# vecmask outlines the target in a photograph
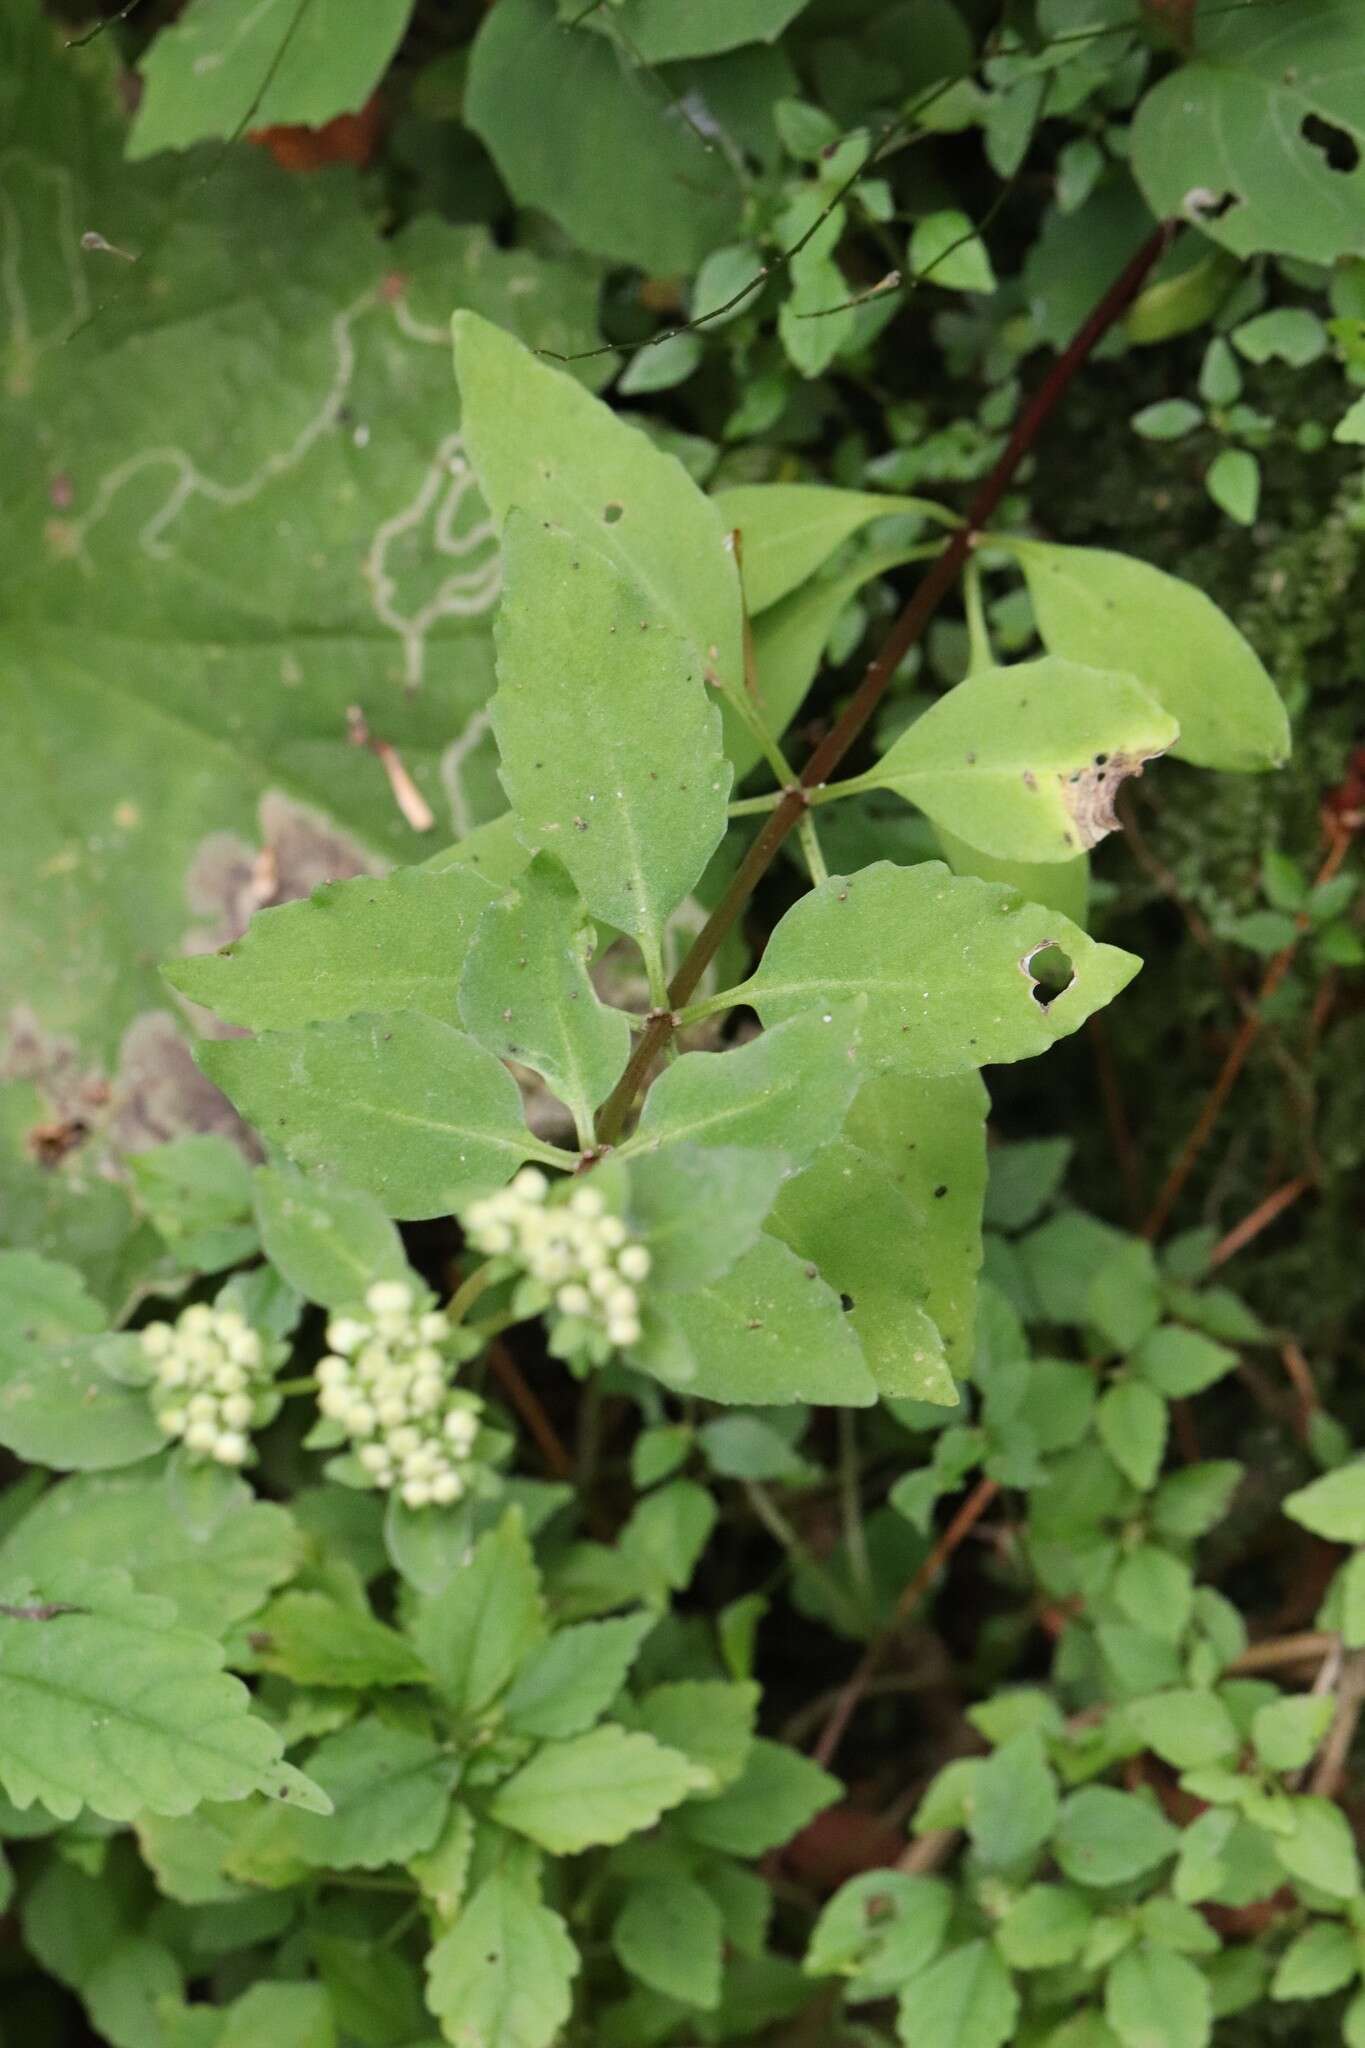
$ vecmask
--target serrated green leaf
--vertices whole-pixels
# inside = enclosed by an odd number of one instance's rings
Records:
[[[1291,1875],[1336,1898],[1345,1899],[1358,1897],[1362,1888],[1358,1853],[1350,1825],[1340,1808],[1325,1797],[1305,1795],[1294,1797],[1290,1803],[1291,1831],[1274,1834],[1273,1845],[1276,1856]]]
[[[1365,195],[1365,128],[1353,83],[1365,55],[1361,17],[1351,0],[1301,0],[1294,13],[1292,47],[1288,63],[1284,24],[1257,6],[1234,7],[1200,25],[1196,57],[1163,79],[1142,101],[1132,128],[1132,167],[1155,214],[1182,214],[1195,194],[1201,231],[1242,257],[1265,250],[1320,264],[1365,251],[1361,196]],[[1338,167],[1319,135],[1323,130],[1357,146],[1351,168]]]
[[[578,1736],[546,1744],[491,1796],[489,1816],[555,1855],[576,1854],[587,1847],[618,1842],[653,1825],[660,1815],[685,1799],[698,1782],[699,1773],[687,1758],[648,1737],[606,1722]]]
[[[465,1719],[482,1713],[504,1688],[546,1632],[539,1576],[519,1512],[511,1511],[479,1541],[469,1562],[418,1609],[413,1636],[437,1688],[457,1715]]]
[[[9,1605],[69,1608],[45,1621],[0,1615],[0,1784],[20,1808],[37,1799],[61,1819],[73,1819],[83,1804],[110,1820],[126,1821],[143,1810],[171,1814],[186,1813],[202,1799],[233,1800],[264,1788],[282,1747],[278,1733],[251,1715],[247,1689],[222,1671],[222,1653],[215,1640],[177,1627],[170,1603],[134,1593],[125,1574],[70,1568],[51,1572],[41,1581],[11,1579],[3,1595]]]
[[[532,1068],[573,1113],[580,1134],[591,1137],[593,1109],[608,1095],[629,1057],[631,1036],[627,1015],[600,1002],[586,968],[596,940],[576,891],[559,863],[543,855],[520,877],[512,891],[485,910],[465,962],[459,997],[460,1019],[474,1038],[498,1056]]]
[[[1077,1884],[1099,1888],[1126,1883],[1150,1870],[1176,1852],[1180,1835],[1151,1800],[1103,1786],[1086,1786],[1065,1800],[1054,1840],[1054,1855],[1063,1872]]]
[[[401,1012],[382,1017],[356,1017],[249,1040],[206,1041],[199,1049],[200,1063],[271,1142],[280,1146],[298,1167],[335,1176],[382,1202],[389,1213],[407,1219],[443,1215],[502,1186],[526,1158],[546,1153],[525,1127],[517,1085],[500,1061],[460,1030],[429,1017]]]
[[[1020,2004],[1009,1974],[992,1944],[978,1939],[948,1952],[902,1990],[898,2020],[898,2038],[910,2048],[920,2041],[932,2041],[936,2048],[1002,2048],[1012,2035]]]
[[[982,1764],[973,1781],[968,1830],[980,1860],[989,1867],[1010,1868],[1033,1857],[1051,1835],[1058,1813],[1057,1781],[1047,1763],[1042,1736],[1035,1732],[1022,1732],[998,1748]]]
[[[545,1739],[577,1735],[592,1725],[607,1709],[623,1685],[644,1638],[655,1625],[655,1616],[645,1613],[605,1621],[587,1622],[561,1629],[527,1653],[503,1701],[506,1723],[514,1733]]]
[[[1202,1972],[1187,1958],[1153,1942],[1143,1941],[1125,1951],[1111,1968],[1106,1981],[1105,2012],[1109,2024],[1126,2048],[1206,2048],[1212,2033],[1212,2007],[1209,1986]]]
[[[1129,1703],[1124,1716],[1155,1755],[1179,1769],[1199,1768],[1234,1755],[1239,1747],[1238,1731],[1224,1703],[1214,1693],[1188,1688],[1177,1688]]]
[[[1151,1332],[1136,1349],[1129,1363],[1137,1374],[1169,1399],[1185,1398],[1206,1389],[1237,1367],[1238,1353],[1194,1331],[1169,1324]]]
[[[346,2039],[353,2039],[362,2048],[405,2048],[430,2038],[419,1972],[413,1962],[380,1939],[360,1939],[314,1930],[309,1944],[336,2023]]]
[[[869,1061],[933,1076],[1033,1056],[1075,1029],[1122,988],[1137,969],[1131,956],[1093,941],[1062,917],[1025,902],[1002,887],[954,876],[936,861],[905,869],[882,860],[850,877],[832,877],[800,899],[775,928],[758,971],[742,986],[741,999],[752,1003],[766,1023],[777,1024],[804,1010],[825,1010],[863,994],[868,998],[860,1042]],[[1074,976],[1065,990],[1040,1004],[1028,966],[1038,955],[1054,946],[1066,954]]]
[[[1308,1764],[1332,1722],[1336,1705],[1331,1696],[1310,1695],[1281,1699],[1257,1709],[1252,1721],[1252,1738],[1258,1758],[1268,1769],[1279,1772],[1300,1770]]]
[[[1179,737],[1170,749],[1176,757],[1210,768],[1254,770],[1280,765],[1291,749],[1287,717],[1272,680],[1246,640],[1204,592],[1137,559],[1106,550],[1068,547],[1011,539],[1009,544],[1024,570],[1043,640],[1052,654],[1103,668],[1116,660],[1179,723]]]
[[[1154,1635],[1178,1642],[1191,1617],[1194,1596],[1193,1573],[1190,1564],[1157,1545],[1144,1543],[1129,1549],[1119,1566],[1111,1586],[1114,1598],[1126,1618]]]
[[[468,865],[436,874],[420,868],[327,884],[306,899],[256,913],[243,936],[220,951],[173,960],[162,971],[175,989],[228,1021],[256,1031],[292,1030],[311,1023],[394,1010],[412,1010],[453,1023],[458,1019],[457,995],[466,954],[479,919],[498,896],[493,884]]]
[[[743,675],[739,581],[722,518],[675,458],[656,447],[625,418],[614,415],[569,376],[538,359],[507,332],[480,318],[457,316],[454,325],[456,370],[461,394],[465,438],[495,521],[501,528],[513,506],[553,522],[612,563],[621,582],[643,590],[650,608],[630,625],[637,637],[641,616],[660,617],[680,640],[693,641],[725,685],[739,688]],[[516,88],[519,117],[526,107],[524,76]],[[522,0],[503,16],[504,34]]]
[[[1035,661],[977,671],[930,707],[889,749],[866,780],[901,795],[954,835],[996,858],[1037,862],[1070,860],[1118,827],[1113,798],[1124,779],[1170,748],[1178,733],[1177,723],[1132,677],[1049,655]]]
[[[773,1213],[770,1229],[801,1259],[812,1264],[849,1305],[847,1311],[879,1393],[885,1398],[907,1397],[955,1406],[957,1395],[941,1337],[927,1306],[926,1270],[933,1264],[919,1240],[917,1209],[891,1175],[873,1156],[842,1138],[824,1149],[802,1173],[785,1183]]]
[[[790,1165],[785,1153],[748,1148],[677,1143],[633,1159],[630,1168],[628,1212],[633,1235],[645,1244],[651,1255],[649,1288],[675,1292],[704,1287],[722,1278],[756,1242]]]
[[[1114,1462],[1132,1485],[1144,1491],[1154,1486],[1164,1454],[1169,1422],[1167,1404],[1155,1390],[1137,1379],[1124,1379],[1109,1388],[1100,1398],[1095,1413],[1097,1434]]]
[[[1280,1959],[1269,1995],[1277,2000],[1327,1997],[1353,1981],[1363,1967],[1359,1944],[1348,1928],[1338,1922],[1318,1921],[1299,1932]]]
[[[612,1947],[620,1965],[641,1982],[684,2005],[713,2011],[721,1999],[724,1924],[720,1909],[698,1882],[682,1876],[662,1876],[633,1882],[612,1927]]]
[[[252,1255],[258,1247],[252,1222],[250,1167],[241,1150],[225,1137],[208,1133],[188,1135],[130,1155],[127,1163],[140,1205],[183,1265],[213,1272]]]
[[[1159,1484],[1151,1505],[1154,1531],[1169,1539],[1191,1539],[1206,1533],[1221,1520],[1242,1477],[1245,1468],[1233,1461],[1211,1461],[1167,1475]]]
[[[1042,1883],[1031,1885],[1014,1899],[996,1929],[995,1942],[1010,1967],[1023,1970],[1052,1969],[1077,1959],[1084,1947],[1094,1919],[1094,1909],[1084,1893],[1066,1886]]]
[[[572,1982],[580,1962],[562,1918],[527,1894],[512,1874],[502,1870],[487,1878],[427,1956],[427,2002],[442,2024],[443,2036],[457,2048],[550,2048],[570,2014]]]
[[[262,1667],[291,1679],[295,1684],[364,1689],[375,1686],[390,1687],[418,1683],[426,1676],[423,1664],[404,1636],[363,1610],[343,1605],[322,1592],[295,1590],[281,1595],[261,1613],[253,1631],[253,1648]]]
[[[569,871],[592,913],[658,952],[666,919],[694,886],[724,833],[731,770],[721,751],[719,711],[708,697],[705,652],[633,575],[622,573],[603,548],[521,512],[505,523],[505,592],[497,629],[499,687],[492,708],[502,778],[527,843],[549,848]]]
[[[184,14],[156,36],[140,67],[143,90],[127,151],[133,161],[211,138],[236,140],[245,126],[262,127],[284,124],[320,127],[338,115],[358,110],[380,81],[404,33],[413,0],[375,0],[354,18],[343,0],[263,0],[194,0]]]
[[[630,1151],[642,1152],[679,1142],[703,1145],[746,1146],[781,1150],[798,1166],[838,1135],[862,1076],[858,1062],[860,1005],[844,1005],[827,1019],[822,1013],[797,1016],[736,1048],[718,1053],[685,1053],[656,1079],[648,1094]]]
[[[356,1306],[374,1281],[410,1280],[412,1274],[399,1235],[377,1200],[357,1190],[323,1184],[298,1172],[262,1167],[253,1176],[256,1217],[264,1250],[271,1262],[304,1297],[332,1309]]]
[[[732,1683],[716,1680],[679,1680],[653,1687],[632,1710],[630,1723],[660,1743],[685,1755],[697,1768],[696,1791],[719,1791],[739,1778],[751,1751],[759,1691],[753,1683]]]
[[[813,1930],[803,1967],[808,1975],[838,1974],[853,1977],[850,1998],[873,1998],[888,1995],[928,1965],[942,1947],[954,1900],[950,1889],[943,1881],[896,1871],[877,1871],[860,1874],[841,1886],[823,1908]]]
[[[1339,1467],[1291,1493],[1284,1499],[1283,1508],[1286,1515],[1315,1534],[1335,1542],[1365,1544],[1365,1462],[1364,1458]]]
[[[729,1855],[759,1856],[786,1843],[841,1794],[839,1782],[799,1752],[760,1737],[753,1742],[740,1777],[716,1796],[689,1801],[673,1823],[693,1842]]]
[[[808,483],[741,484],[716,493],[714,500],[726,527],[741,534],[741,576],[748,613],[752,619],[806,583],[843,542],[878,518],[910,513],[941,514],[939,506],[918,498],[853,491]]]
[[[690,123],[670,118],[669,106],[648,69],[595,33],[562,24],[553,0],[499,0],[499,9],[490,10],[471,50],[464,110],[468,123],[487,145],[510,191],[521,204],[538,208],[560,222],[577,247],[660,274],[690,273],[711,249],[731,238],[739,217],[740,186],[734,173]],[[527,104],[535,104],[537,119],[526,120]]]
[[[772,1238],[764,1235],[720,1280],[648,1306],[643,1338],[631,1351],[633,1361],[675,1390],[703,1399],[759,1405],[797,1401],[862,1406],[875,1402],[877,1389],[837,1296],[812,1266]]]
[[[309,1758],[309,1772],[332,1802],[333,1811],[325,1816],[295,1813],[288,1817],[287,1852],[312,1868],[375,1870],[392,1863],[400,1863],[431,1849],[443,1828],[458,1767],[455,1757],[430,1738],[370,1716],[322,1740]]]
[[[128,1465],[164,1449],[166,1441],[144,1389],[120,1376],[137,1367],[142,1355],[135,1337],[108,1334],[43,1345],[0,1341],[0,1442],[23,1458],[58,1469],[100,1471]]]
[[[0,1574],[32,1576],[40,1582],[53,1571],[93,1560],[127,1570],[136,1590],[172,1601],[180,1625],[215,1637],[258,1609],[273,1590],[291,1576],[304,1554],[300,1532],[284,1507],[256,1499],[242,1479],[230,1474],[211,1514],[201,1519],[178,1514],[163,1470],[77,1476],[52,1487],[0,1545]]]

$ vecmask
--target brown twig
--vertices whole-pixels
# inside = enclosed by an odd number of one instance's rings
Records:
[[[1228,1675],[1247,1675],[1284,1668],[1288,1666],[1318,1662],[1329,1653],[1338,1640],[1334,1634],[1321,1631],[1306,1631],[1286,1637],[1273,1639],[1250,1646],[1227,1666]]]
[[[1303,1351],[1292,1338],[1281,1345],[1280,1356],[1297,1398],[1297,1424],[1299,1436],[1307,1442],[1313,1416],[1318,1406],[1318,1397],[1312,1374]]]
[[[542,1404],[527,1382],[511,1352],[501,1338],[494,1337],[490,1342],[487,1354],[490,1366],[501,1387],[527,1426],[541,1451],[549,1470],[557,1477],[572,1482],[575,1476],[573,1461],[554,1428]]]
[[[1097,344],[1120,319],[1170,245],[1178,224],[1167,220],[1156,229],[1102,297],[1019,415],[1006,447],[974,499],[964,525],[956,530],[926,571],[833,727],[815,748],[802,770],[798,784],[785,792],[748,849],[728,887],[669,984],[669,1006],[653,1015],[639,1038],[623,1075],[598,1115],[598,1137],[606,1145],[618,1138],[645,1078],[677,1029],[676,1014],[687,1004],[756,887],[809,806],[809,791],[824,784],[863,732],[906,654],[915,646],[960,573],[1046,423]]]
[[[392,744],[372,735],[360,706],[352,705],[347,710],[348,739],[352,745],[364,748],[376,756],[383,768],[396,804],[405,821],[416,832],[430,831],[436,823],[435,815]]]
[[[1146,1220],[1142,1234],[1151,1241],[1161,1234],[1219,1119],[1259,1034],[1264,1008],[1289,973],[1309,921],[1301,913],[1295,938],[1270,961],[1253,1004],[1244,1016],[1197,1119]],[[1330,846],[1313,884],[1315,889],[1333,877],[1344,860],[1352,839],[1355,823],[1328,819]]]
[[[816,1761],[827,1768],[836,1753],[852,1717],[878,1671],[896,1631],[930,1589],[936,1577],[999,1493],[998,1481],[983,1477],[955,1514],[923,1562],[903,1589],[890,1620],[869,1644],[854,1672],[839,1692],[813,1752]]]
[[[1311,1176],[1302,1174],[1281,1186],[1263,1199],[1240,1223],[1227,1232],[1215,1247],[1209,1258],[1210,1269],[1218,1268],[1247,1246],[1314,1184]]]
[[[1340,1792],[1346,1773],[1350,1753],[1365,1704],[1365,1653],[1358,1652],[1345,1660],[1336,1688],[1336,1712],[1313,1773],[1309,1790],[1315,1795],[1333,1800]]]

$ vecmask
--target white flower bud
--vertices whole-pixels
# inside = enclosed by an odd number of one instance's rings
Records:
[[[246,1461],[249,1450],[249,1439],[237,1430],[224,1430],[216,1438],[212,1447],[212,1455],[216,1461],[227,1466],[239,1466]]]
[[[247,1375],[242,1366],[226,1362],[215,1369],[212,1376],[212,1385],[216,1392],[229,1395],[240,1392],[247,1384]]]
[[[573,1215],[588,1218],[597,1218],[602,1216],[605,1206],[603,1197],[597,1189],[590,1187],[580,1187],[573,1192],[569,1199],[568,1206]]]
[[[464,1491],[463,1481],[457,1473],[447,1469],[438,1474],[431,1482],[430,1493],[432,1502],[437,1505],[450,1505],[459,1499]]]
[[[177,1407],[158,1411],[156,1419],[159,1426],[167,1435],[178,1436],[184,1432],[187,1421],[186,1409]]]
[[[375,1403],[377,1417],[380,1427],[386,1430],[394,1430],[405,1422],[407,1415],[407,1404],[399,1395],[386,1395]]]
[[[429,1505],[433,1497],[430,1486],[425,1480],[411,1479],[404,1482],[401,1489],[401,1497],[405,1505],[412,1509],[416,1509]]]
[[[205,1303],[196,1303],[185,1309],[182,1313],[177,1327],[179,1332],[198,1335],[211,1331],[214,1321],[213,1310]]]
[[[330,1320],[327,1330],[327,1340],[335,1352],[350,1354],[359,1349],[369,1335],[369,1325],[355,1318],[343,1316]]]
[[[417,1429],[409,1425],[392,1430],[388,1438],[389,1449],[395,1457],[405,1458],[417,1449],[421,1442],[421,1436]]]
[[[475,1242],[478,1248],[493,1256],[509,1253],[512,1249],[515,1241],[513,1231],[503,1222],[494,1222],[485,1226],[475,1237]]]
[[[536,1168],[528,1166],[519,1171],[511,1183],[511,1189],[524,1200],[537,1203],[542,1202],[548,1190],[549,1183],[545,1175]]]
[[[652,1261],[649,1251],[643,1244],[629,1244],[622,1249],[617,1260],[617,1269],[627,1281],[642,1282],[649,1273]]]
[[[617,1249],[625,1244],[628,1234],[625,1224],[618,1216],[604,1216],[599,1231],[600,1241],[612,1249]]]
[[[441,1310],[433,1310],[425,1313],[418,1319],[416,1327],[419,1335],[426,1343],[439,1344],[450,1335],[450,1325],[448,1317]]]
[[[160,1359],[157,1370],[158,1383],[167,1388],[182,1386],[187,1382],[189,1376],[187,1363],[181,1355],[173,1353]]]
[[[375,1315],[406,1314],[413,1306],[412,1288],[406,1282],[399,1280],[374,1282],[368,1289],[365,1298],[366,1304]]]
[[[618,1286],[605,1299],[605,1308],[609,1319],[629,1319],[635,1317],[638,1307],[638,1298],[634,1290],[628,1286]]]
[[[637,1342],[641,1335],[641,1326],[638,1320],[622,1318],[609,1321],[607,1333],[612,1344],[619,1347],[627,1347]]]
[[[319,1385],[323,1387],[336,1387],[346,1385],[349,1381],[352,1369],[345,1359],[333,1355],[323,1356],[316,1369],[316,1377]]]
[[[243,1392],[237,1392],[229,1395],[221,1404],[221,1416],[224,1423],[233,1429],[244,1430],[248,1428],[254,1416],[254,1404],[250,1396]]]
[[[377,1420],[374,1408],[362,1398],[355,1398],[350,1401],[343,1419],[347,1428],[353,1435],[366,1436],[373,1434]]]
[[[205,1392],[193,1394],[187,1404],[187,1412],[191,1421],[202,1420],[213,1420],[217,1414],[217,1403],[212,1394]]]
[[[227,1349],[230,1360],[245,1368],[259,1367],[263,1359],[263,1348],[260,1337],[255,1331],[246,1330],[229,1338]]]
[[[369,1443],[360,1447],[356,1455],[363,1469],[377,1477],[391,1473],[392,1463],[388,1450],[383,1444]]]
[[[563,1313],[570,1316],[586,1316],[591,1312],[592,1298],[587,1289],[579,1284],[574,1283],[561,1286],[556,1295],[556,1304]]]
[[[215,1419],[211,1417],[199,1417],[189,1421],[184,1431],[184,1441],[189,1449],[202,1452],[213,1453],[219,1434]]]
[[[174,1347],[175,1333],[171,1325],[163,1321],[156,1321],[146,1326],[140,1333],[140,1344],[145,1354],[153,1359],[165,1357]]]

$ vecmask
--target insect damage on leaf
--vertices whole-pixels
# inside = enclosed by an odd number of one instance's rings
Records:
[[[1141,776],[1146,762],[1160,757],[1155,753],[1143,754],[1118,751],[1109,754],[1097,753],[1090,765],[1059,779],[1064,803],[1073,822],[1078,845],[1088,851],[1122,826],[1116,810],[1116,798],[1124,780]]]

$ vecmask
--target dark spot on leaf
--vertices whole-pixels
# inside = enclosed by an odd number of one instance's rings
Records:
[[[939,1184],[933,1191],[935,1199],[941,1199],[947,1196],[949,1190],[947,1184]]]
[[[1300,124],[1300,131],[1305,141],[1322,155],[1331,170],[1348,175],[1359,167],[1361,154],[1358,144],[1348,131],[1314,113],[1307,113]]]
[[[840,1297],[840,1304],[843,1311],[847,1313],[852,1311],[854,1307],[854,1300],[852,1296],[846,1292],[841,1292]]]
[[[605,507],[603,516],[606,523],[615,524],[622,518],[624,511],[624,505],[618,501],[611,501]]]

